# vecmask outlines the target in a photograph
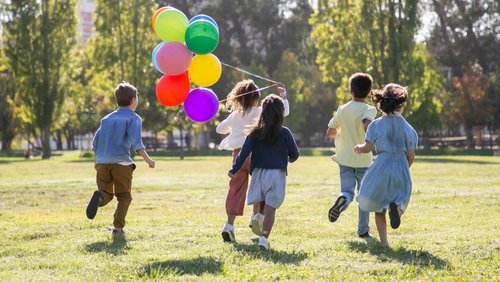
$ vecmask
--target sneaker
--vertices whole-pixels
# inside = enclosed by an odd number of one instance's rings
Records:
[[[262,236],[259,239],[258,245],[259,249],[264,250],[269,250],[270,246],[269,241],[266,237]]]
[[[96,215],[99,203],[101,202],[101,194],[99,191],[95,191],[88,205],[86,210],[86,214],[89,219],[94,219]]]
[[[365,232],[367,233],[359,234],[359,236],[358,234],[359,238],[367,239],[371,239],[373,238],[369,232]]]
[[[231,242],[231,243],[235,242],[234,227],[231,225],[227,223],[226,223],[223,228],[223,230],[221,234],[224,242]]]
[[[347,201],[345,196],[339,196],[334,204],[330,209],[328,213],[328,217],[330,221],[331,222],[335,222],[339,218],[340,214],[344,209],[346,207]]]
[[[122,229],[118,229],[114,228],[112,231],[112,235],[115,236],[123,236],[125,235],[125,231]]]
[[[252,218],[251,224],[251,228],[254,234],[260,236],[262,235],[262,229],[264,217],[265,216],[257,212]]]
[[[393,202],[391,202],[389,208],[390,206],[389,213],[390,223],[392,228],[395,229],[397,229],[400,225],[400,217],[397,204],[396,204]]]

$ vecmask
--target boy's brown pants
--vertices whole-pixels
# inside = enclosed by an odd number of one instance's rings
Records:
[[[96,164],[95,166],[96,172],[96,180],[98,189],[101,193],[102,201],[100,204],[101,207],[106,205],[116,196],[118,203],[114,215],[114,220],[113,224],[115,229],[122,229],[125,225],[125,218],[127,214],[129,206],[132,200],[131,193],[131,189],[133,174],[136,166],[133,164],[127,166],[118,164]]]

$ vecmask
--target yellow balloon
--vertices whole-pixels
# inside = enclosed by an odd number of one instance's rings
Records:
[[[194,56],[188,69],[188,74],[190,78],[191,82],[199,86],[206,87],[210,86],[216,83],[220,78],[222,72],[222,68],[221,63],[215,55],[211,54],[199,55],[199,54]]]

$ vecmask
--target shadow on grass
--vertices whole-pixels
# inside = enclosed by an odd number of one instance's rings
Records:
[[[404,264],[411,264],[426,267],[433,267],[437,269],[447,268],[449,266],[449,262],[429,253],[428,251],[418,250],[410,250],[400,246],[398,249],[393,249],[383,246],[376,240],[363,242],[353,241],[348,242],[349,248],[356,251],[364,253],[370,252],[369,253],[376,256],[382,261],[395,260],[399,261]]]
[[[125,236],[113,236],[113,240],[111,242],[107,241],[102,241],[93,243],[86,246],[86,250],[91,253],[105,252],[107,253],[116,255],[124,253],[124,249],[125,251],[128,247],[127,242]]]
[[[447,163],[468,164],[498,164],[498,162],[492,161],[482,161],[466,159],[455,159],[441,158],[437,158],[431,157],[433,158],[416,158],[415,161],[417,163]]]
[[[215,274],[223,272],[223,264],[220,260],[209,257],[198,257],[193,259],[179,260],[173,260],[160,262],[156,262],[148,264],[140,268],[137,275],[140,277],[156,278],[168,275],[194,275],[199,276],[205,273]]]
[[[257,239],[253,239],[254,244],[248,244],[234,243],[234,248],[239,252],[251,258],[256,259],[261,259],[267,261],[272,261],[273,263],[290,264],[297,264],[307,258],[307,253],[294,251],[292,252],[279,251],[272,249],[272,244],[270,250],[261,250],[257,245]]]

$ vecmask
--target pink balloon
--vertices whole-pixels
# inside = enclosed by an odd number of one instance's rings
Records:
[[[183,44],[179,42],[165,42],[159,49],[156,55],[156,61],[159,68],[162,72],[168,75],[178,75],[186,72],[191,62],[192,57],[191,53],[187,47]]]

